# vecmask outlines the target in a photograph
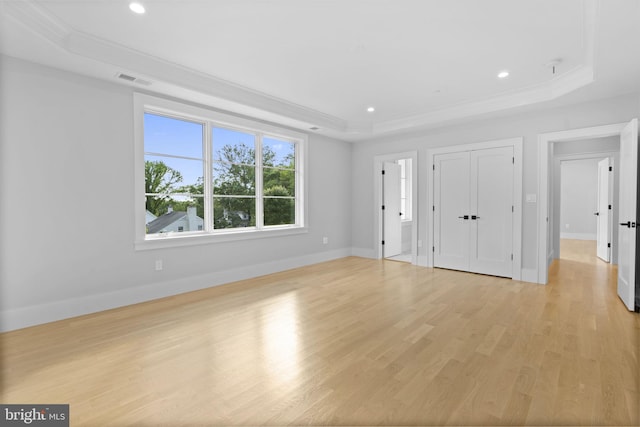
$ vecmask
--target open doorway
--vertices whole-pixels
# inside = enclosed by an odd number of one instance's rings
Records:
[[[538,189],[540,194],[538,209],[538,282],[544,284],[548,281],[549,266],[554,257],[554,251],[553,196],[553,159],[556,142],[570,142],[582,140],[586,138],[600,138],[618,135],[620,139],[619,158],[619,183],[618,200],[614,205],[614,212],[617,208],[619,213],[618,224],[618,268],[617,293],[624,305],[630,310],[640,310],[640,281],[636,281],[636,270],[640,270],[640,262],[636,257],[637,247],[636,243],[640,241],[637,237],[638,187],[638,119],[634,118],[628,122],[624,123],[540,134],[538,142]]]
[[[412,181],[411,176],[412,158],[404,158],[389,162],[384,162],[383,185],[383,257],[389,260],[412,263],[411,235],[413,223],[411,204],[412,204],[411,193]]]
[[[594,262],[617,263],[617,228],[612,226],[617,219],[617,196],[619,179],[616,165],[619,158],[619,136],[610,136],[584,140],[554,142],[552,148],[554,163],[551,179],[553,195],[550,223],[553,259],[591,260]]]
[[[416,185],[417,175],[417,151],[378,156],[375,159],[376,176],[375,185],[376,190],[375,211],[377,219],[377,258],[381,258],[415,264],[417,263],[417,207],[415,202],[417,197]]]

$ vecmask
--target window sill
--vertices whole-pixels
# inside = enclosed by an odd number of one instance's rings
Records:
[[[255,229],[205,233],[190,233],[172,232],[161,235],[152,235],[143,240],[139,240],[135,242],[135,250],[137,251],[181,247],[229,242],[294,235],[307,233],[309,228],[305,227],[292,226],[290,227],[281,227],[267,228],[259,231]]]

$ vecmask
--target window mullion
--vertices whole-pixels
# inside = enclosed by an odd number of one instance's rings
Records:
[[[256,214],[256,228],[259,230],[263,229],[264,225],[263,193],[263,158],[262,154],[263,134],[259,133],[256,136],[255,159],[256,169],[255,174],[256,200],[255,204]]]
[[[204,128],[203,148],[204,168],[204,181],[203,185],[204,197],[204,229],[207,233],[213,231],[213,180],[213,163],[212,134],[211,123],[206,121]]]

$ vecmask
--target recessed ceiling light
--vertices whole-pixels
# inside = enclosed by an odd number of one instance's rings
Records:
[[[375,111],[375,108],[373,107],[368,107],[367,110],[367,112],[371,113]]]
[[[509,72],[505,70],[500,72],[499,72],[497,76],[498,78],[503,79],[509,76]]]
[[[134,12],[134,13],[141,14],[145,13],[145,9],[143,5],[141,3],[135,2],[133,2],[129,4],[129,6],[130,10]]]

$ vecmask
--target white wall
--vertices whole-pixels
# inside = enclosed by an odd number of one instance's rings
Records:
[[[297,235],[157,250],[134,251],[134,156],[132,94],[131,88],[0,56],[0,147],[0,264],[1,328],[5,330],[119,306],[339,257],[350,255],[351,189],[351,144],[313,134],[308,137],[309,233]],[[163,258],[164,270],[155,272],[155,259]],[[330,238],[327,246],[322,243],[322,236]]]
[[[598,161],[602,159],[581,159],[561,161],[561,199],[560,220],[561,238],[588,240],[596,240],[596,217],[593,213],[597,211]]]
[[[403,221],[401,225],[401,249],[402,253],[411,253],[412,234],[412,221]]]
[[[588,103],[515,114],[505,117],[474,121],[409,135],[384,138],[354,145],[353,153],[352,186],[353,202],[352,245],[361,253],[374,253],[375,247],[373,240],[373,160],[374,156],[397,152],[418,150],[418,239],[426,243],[427,229],[427,186],[431,184],[431,176],[425,168],[427,148],[496,140],[520,136],[524,137],[523,158],[523,198],[528,194],[537,194],[537,147],[538,135],[542,133],[624,122],[638,115],[638,98],[636,94]],[[523,229],[522,268],[534,272],[537,267],[537,203],[526,203],[523,199]],[[426,260],[427,246],[423,245],[418,251],[419,260]]]

